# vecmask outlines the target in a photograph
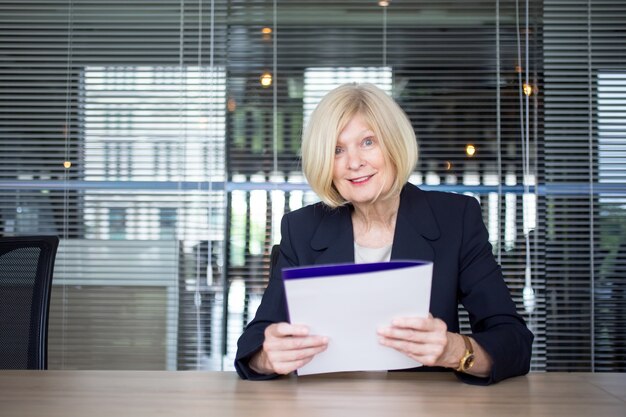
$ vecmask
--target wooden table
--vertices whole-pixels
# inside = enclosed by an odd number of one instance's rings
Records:
[[[537,373],[504,381],[489,387],[470,386],[458,382],[452,374],[414,373],[351,373],[282,378],[278,380],[258,382],[242,381],[232,372],[100,371],[0,371],[0,416],[91,417],[154,416],[270,416],[275,417],[382,416],[568,416],[590,416],[595,417],[626,416],[626,374],[556,373]]]

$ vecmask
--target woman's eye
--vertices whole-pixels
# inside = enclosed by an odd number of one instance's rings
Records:
[[[367,138],[363,140],[363,145],[366,146],[372,146],[374,142],[373,139],[369,138]]]
[[[335,150],[335,155],[337,155],[341,153],[342,152],[342,148],[338,147],[336,147]]]

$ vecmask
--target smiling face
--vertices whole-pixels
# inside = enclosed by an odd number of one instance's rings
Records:
[[[376,207],[363,207],[387,210],[384,206],[398,197],[417,163],[417,143],[411,122],[392,97],[373,84],[346,83],[336,88],[325,95],[311,115],[302,135],[301,159],[303,172],[312,189],[328,207],[337,208],[349,202],[354,203],[377,201]],[[361,159],[355,167],[354,158]]]
[[[386,162],[381,144],[374,131],[370,128],[361,115],[356,114],[340,133],[337,139],[333,169],[333,183],[337,190],[344,199],[355,205],[372,203],[380,196],[384,196],[388,193],[392,186],[395,173],[392,167]]]

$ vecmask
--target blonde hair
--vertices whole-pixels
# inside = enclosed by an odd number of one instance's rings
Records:
[[[334,208],[348,203],[339,193],[333,184],[333,171],[336,142],[340,133],[355,115],[359,114],[375,134],[381,146],[386,163],[397,172],[388,194],[378,196],[383,199],[399,194],[416,165],[418,157],[416,137],[412,126],[406,114],[392,98],[373,84],[348,83],[340,86],[327,93],[314,110],[303,133],[302,142],[302,165],[304,174],[309,184],[324,203]]]

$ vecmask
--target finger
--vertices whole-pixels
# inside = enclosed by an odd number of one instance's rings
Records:
[[[391,322],[391,327],[411,329],[418,330],[427,330],[429,324],[428,322],[429,318],[419,317],[395,317]]]
[[[278,351],[297,350],[314,347],[324,346],[328,346],[328,337],[320,336],[294,337],[274,337],[270,336],[265,339],[263,346],[266,351]]]
[[[413,358],[418,361],[425,364],[435,364],[436,362],[442,355],[444,350],[443,346],[432,344],[417,344],[401,340],[385,338],[382,338],[378,341],[383,345],[394,349]]]
[[[306,359],[290,362],[285,362],[277,364],[274,368],[274,372],[284,375],[288,374],[302,367],[311,361],[314,358],[312,357]]]
[[[381,337],[378,341],[383,345],[393,348],[400,351],[404,353],[418,355],[426,355],[435,353],[443,351],[443,347],[438,344],[424,344],[414,343],[410,341],[405,340]]]
[[[439,319],[433,317],[429,313],[429,317],[398,317],[393,319],[391,323],[393,327],[406,328],[424,331],[433,331],[437,330],[446,332],[447,328],[445,322]]]
[[[267,352],[268,357],[272,363],[282,363],[299,361],[308,359],[312,358],[316,355],[326,350],[327,346],[319,346],[303,349],[296,350],[278,351],[271,351]]]
[[[315,356],[325,350],[326,346],[297,351],[280,352],[268,353],[268,359],[275,372],[281,374],[287,374],[295,370],[300,368],[311,361]]]
[[[387,338],[401,340],[419,344],[436,344],[445,345],[447,341],[446,331],[424,331],[411,329],[392,327],[378,329],[379,330],[378,334]]]
[[[266,337],[269,336],[279,337],[298,336],[306,336],[309,334],[309,330],[307,326],[298,324],[292,324],[284,322],[276,323],[271,325],[266,328],[265,333]]]

